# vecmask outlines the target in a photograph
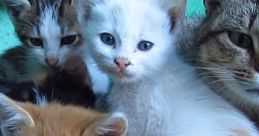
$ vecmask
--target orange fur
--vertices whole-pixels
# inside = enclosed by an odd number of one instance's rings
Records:
[[[90,110],[79,107],[73,106],[64,106],[57,103],[54,103],[43,107],[36,105],[28,103],[21,103],[15,102],[11,100],[4,95],[0,94],[0,114],[1,128],[6,125],[6,133],[3,134],[3,136],[9,136],[13,135],[20,136],[121,136],[125,135],[127,128],[127,121],[122,114],[113,114],[111,115]],[[8,130],[10,128],[13,130]]]

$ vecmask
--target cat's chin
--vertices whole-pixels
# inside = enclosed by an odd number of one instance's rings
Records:
[[[132,74],[127,71],[123,71],[111,69],[107,70],[108,73],[113,80],[119,82],[134,82],[136,79],[136,77]]]

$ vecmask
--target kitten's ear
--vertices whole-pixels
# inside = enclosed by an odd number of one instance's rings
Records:
[[[209,14],[214,11],[219,7],[221,6],[221,0],[204,0],[203,2],[206,9],[206,12]]]
[[[91,2],[88,0],[77,0],[76,4],[77,6],[77,17],[80,23],[83,24],[84,24],[84,22],[88,19],[90,15],[90,11],[92,2]],[[92,0],[94,1],[96,0]]]
[[[28,112],[20,106],[18,105],[13,101],[4,95],[2,94],[0,94],[0,123],[1,131],[3,136],[20,136],[23,129],[29,127],[34,127],[35,124],[32,118]]]
[[[99,136],[125,136],[127,131],[128,125],[128,123],[126,117],[121,113],[115,113],[111,115],[112,116],[108,118],[95,124],[89,128],[85,131],[83,136],[88,136],[92,135]]]
[[[187,1],[188,0],[159,0],[160,3],[163,9],[165,9],[167,11],[171,18],[172,27],[173,29],[175,25],[176,27],[176,24],[180,22],[180,21],[184,15],[186,9]]]
[[[25,10],[31,7],[31,5],[30,1],[33,2],[30,0],[31,1],[27,0],[2,0],[2,2],[4,6],[7,10],[8,12],[11,16],[12,20],[19,17],[23,12]]]

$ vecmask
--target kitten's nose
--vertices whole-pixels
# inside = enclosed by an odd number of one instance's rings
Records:
[[[48,58],[47,57],[46,62],[49,66],[53,66],[52,67],[57,65],[59,61],[59,59],[55,58]]]
[[[128,59],[119,57],[120,58],[116,58],[115,57],[114,62],[120,69],[124,69],[131,64],[129,60]]]

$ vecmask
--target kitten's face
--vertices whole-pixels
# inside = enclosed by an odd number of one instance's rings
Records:
[[[0,116],[1,136],[124,136],[126,133],[128,125],[127,120],[122,113],[115,113],[111,115],[100,113],[82,108],[78,107],[69,106],[65,106],[58,104],[50,104],[42,107],[38,105],[35,105],[27,103],[18,103],[11,100],[4,95],[0,94]]]
[[[79,13],[80,18],[84,31],[84,35],[89,42],[90,53],[96,61],[100,69],[108,74],[117,81],[129,82],[138,80],[139,79],[148,76],[152,73],[157,72],[162,69],[168,54],[171,50],[172,42],[171,43],[172,37],[170,33],[170,21],[166,11],[159,8],[158,4],[151,0],[106,0],[94,4],[92,8],[91,14],[89,19],[83,18],[88,14],[84,13],[84,8],[80,8]]]
[[[23,0],[19,1],[15,0],[5,0],[3,2],[10,14],[14,24],[17,32],[20,39],[25,45],[30,47],[33,55],[31,56],[37,59],[44,65],[52,67],[58,67],[62,66],[65,61],[67,57],[74,53],[82,44],[82,38],[80,34],[80,30],[78,22],[77,22],[75,5],[73,1],[69,0],[31,0]]]
[[[217,91],[231,91],[229,93],[238,96],[237,101],[243,101],[242,98],[249,102],[255,103],[259,103],[259,31],[259,10],[258,2],[252,2],[252,0],[243,0],[237,2],[233,0],[223,1],[225,0],[214,0],[219,3],[213,5],[218,5],[218,10],[212,10],[208,9],[208,13],[210,16],[206,18],[200,31],[198,40],[200,48],[199,57],[201,63],[205,70],[207,70],[214,75],[209,75],[205,74],[204,79],[212,76],[215,77],[215,80],[208,84],[212,85],[224,82],[224,86],[221,85],[217,87]]]

